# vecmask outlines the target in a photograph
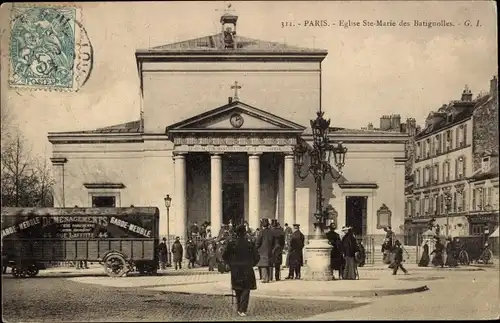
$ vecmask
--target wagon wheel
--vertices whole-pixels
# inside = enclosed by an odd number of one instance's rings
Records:
[[[470,263],[469,255],[468,255],[467,251],[463,250],[461,250],[459,254],[458,259],[459,264],[464,265],[469,265]]]
[[[128,268],[124,257],[118,254],[114,254],[107,257],[104,263],[105,270],[107,274],[111,277],[120,277],[124,275],[128,270]]]
[[[483,264],[489,264],[491,259],[492,259],[493,255],[491,250],[487,249],[483,252],[482,257]]]
[[[17,266],[13,266],[12,269],[11,273],[13,277],[18,278],[20,277],[20,268]]]
[[[20,269],[19,277],[20,276],[22,278],[27,278],[29,274],[29,272],[27,268],[24,267]]]
[[[27,272],[29,276],[30,277],[35,277],[39,272],[39,267],[38,269],[37,265],[34,264],[30,266],[27,268]]]

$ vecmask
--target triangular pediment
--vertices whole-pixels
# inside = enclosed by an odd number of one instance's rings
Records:
[[[200,132],[273,132],[294,133],[299,134],[303,132],[306,128],[300,125],[275,115],[249,105],[239,101],[234,101],[225,105],[203,113],[177,123],[167,127],[166,131],[170,134],[178,132],[189,132],[193,133]]]
[[[218,34],[197,38],[149,48],[148,51],[154,52],[185,51],[207,51],[225,50],[224,43],[224,37],[222,33],[218,33]],[[307,52],[314,53],[318,52],[323,53],[327,52],[324,50],[300,47],[296,46],[292,46],[288,44],[257,39],[250,38],[237,35],[236,38],[237,48],[229,50],[244,51],[275,52],[297,52],[302,53]]]

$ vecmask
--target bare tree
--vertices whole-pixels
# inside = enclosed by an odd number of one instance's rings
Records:
[[[1,170],[1,190],[2,206],[28,207],[29,206],[51,206],[53,181],[50,174],[50,169],[47,164],[47,160],[41,160],[33,159],[30,150],[21,134],[17,133],[14,136],[2,143]]]

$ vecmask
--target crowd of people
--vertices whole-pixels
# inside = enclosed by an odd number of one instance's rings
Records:
[[[457,255],[459,251],[456,241],[453,241],[449,236],[446,240],[446,245],[443,244],[438,236],[433,237],[434,241],[434,248],[429,254],[429,248],[428,241],[425,241],[422,247],[422,254],[418,264],[418,266],[423,267],[427,267],[430,263],[436,267],[442,267],[446,266],[453,267],[458,267]],[[431,261],[430,256],[433,256]]]
[[[338,272],[338,279],[350,280],[359,279],[359,274],[357,268],[364,266],[366,257],[365,249],[361,241],[355,237],[353,230],[349,227],[343,227],[339,235],[336,231],[336,227],[334,223],[329,225],[329,230],[326,234],[326,237],[332,247],[330,257],[330,266],[335,279],[335,272]]]

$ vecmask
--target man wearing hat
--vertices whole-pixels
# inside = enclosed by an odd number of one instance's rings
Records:
[[[175,241],[172,245],[172,250],[171,248],[173,260],[175,265],[175,270],[180,269],[182,269],[182,264],[183,248],[181,243],[180,242],[180,237],[176,237]]]
[[[257,265],[262,276],[260,277],[263,283],[269,283],[271,278],[272,260],[273,252],[274,237],[273,233],[269,227],[270,226],[269,219],[261,219],[261,225],[262,229],[256,240],[256,247],[259,253],[260,259]]]
[[[274,238],[273,245],[273,263],[275,280],[278,281],[281,279],[280,275],[281,271],[281,267],[283,260],[283,252],[285,245],[285,234],[283,229],[280,225],[277,219],[271,219],[271,225]],[[272,279],[272,272],[271,274],[271,281]]]
[[[231,288],[236,292],[237,312],[239,316],[246,316],[249,302],[250,290],[257,290],[254,267],[259,261],[259,254],[252,242],[248,241],[246,234],[246,229],[244,225],[240,225],[235,228],[236,237],[228,242],[227,248],[225,250],[223,256],[224,261],[230,265],[231,279]]]
[[[289,276],[285,279],[301,279],[301,267],[303,264],[303,251],[305,238],[303,234],[301,233],[299,227],[301,226],[298,224],[294,224],[293,227],[294,232],[292,233],[290,241],[289,258]]]
[[[394,245],[393,251],[394,253],[394,258],[393,275],[396,275],[399,268],[406,274],[408,274],[408,271],[404,268],[402,264],[403,260],[403,250],[401,244],[399,240],[395,240]]]
[[[331,270],[339,272],[339,277],[341,276],[342,254],[341,243],[341,239],[339,234],[335,231],[336,227],[334,223],[330,223],[329,230],[326,234],[326,238],[328,239],[329,243],[332,247],[330,255],[330,266]]]

